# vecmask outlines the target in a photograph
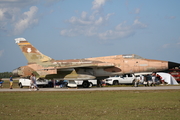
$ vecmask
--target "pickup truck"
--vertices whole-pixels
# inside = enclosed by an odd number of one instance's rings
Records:
[[[20,88],[23,88],[25,86],[30,86],[30,79],[28,78],[21,78],[20,80],[19,78],[19,83],[18,84]],[[44,79],[40,79],[40,78],[36,80],[37,87],[38,86],[43,86],[41,87],[48,86],[48,80]]]
[[[110,77],[106,79],[106,84],[108,85],[112,85],[127,84],[134,84],[135,82],[135,78],[134,74],[125,74],[123,75],[117,75],[113,77]]]

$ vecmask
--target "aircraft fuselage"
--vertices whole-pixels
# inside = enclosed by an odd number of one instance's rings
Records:
[[[70,80],[86,80],[90,79],[101,78],[116,75],[128,73],[152,72],[159,71],[164,71],[170,68],[176,67],[176,66],[180,67],[180,64],[166,61],[156,60],[146,59],[134,54],[120,55],[109,56],[79,59],[59,60],[55,60],[43,54],[39,51],[27,41],[23,38],[19,38],[14,40],[16,41],[16,42],[22,51],[24,55],[28,61],[28,65],[20,67],[19,68],[14,70],[13,73],[14,75],[23,76],[27,76],[31,75],[32,72],[35,72],[38,77],[47,78],[54,78]]]

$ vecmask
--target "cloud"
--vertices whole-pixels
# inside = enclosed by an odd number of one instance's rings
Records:
[[[3,8],[18,8],[22,9],[23,8],[35,5],[36,3],[40,1],[41,0],[0,0],[0,7]]]
[[[69,29],[65,29],[60,31],[60,34],[64,36],[79,36],[77,35],[92,36],[99,37],[99,38],[104,40],[113,39],[120,39],[131,36],[134,34],[135,34],[136,30],[139,29],[146,28],[147,26],[148,25],[144,24],[137,19],[135,20],[134,21],[132,25],[128,25],[126,24],[127,22],[125,21],[117,25],[112,29],[110,30],[105,30],[103,33],[102,28],[107,29],[103,27],[105,26],[103,25],[108,21],[105,18],[109,15],[106,15],[106,17],[102,17],[102,16],[97,19],[91,20],[86,21],[86,22],[81,19],[74,17],[69,20],[69,24],[70,23],[72,27]]]
[[[140,12],[140,8],[136,8],[135,10],[135,14],[139,14]]]
[[[161,47],[165,49],[169,47],[171,45],[169,44],[165,44]]]
[[[3,33],[1,32],[6,33],[6,35],[18,35],[24,32],[25,30],[34,26],[38,23],[39,19],[38,12],[38,7],[35,5],[42,4],[48,6],[46,5],[51,5],[61,0],[43,0],[45,1],[37,0],[0,0],[0,31],[1,35]],[[29,9],[28,11],[26,10]]]
[[[177,47],[179,48],[180,46],[180,38],[176,40],[178,41],[176,42],[171,41],[171,43],[167,43],[162,45],[161,48],[164,49],[169,49],[167,48],[173,49]]]
[[[70,17],[72,18],[66,22],[68,22],[72,24],[78,24],[81,25],[79,24],[84,25],[88,25],[92,24],[92,21],[91,20],[78,18],[73,16],[74,17]]]
[[[177,17],[175,16],[165,16],[166,19],[175,19]]]
[[[99,9],[103,6],[101,5],[104,5],[107,0],[94,0],[92,4],[93,4],[92,9],[96,9],[94,10]]]
[[[29,11],[23,13],[21,19],[16,22],[14,26],[14,34],[16,35],[21,33],[31,26],[38,23],[38,18],[37,20],[36,16],[38,9],[36,6],[31,6]]]
[[[137,19],[135,19],[133,25],[134,27],[139,28],[146,28],[147,26],[147,25],[141,22]]]
[[[79,18],[74,16],[73,16],[68,20],[65,21],[69,24],[70,24],[71,28],[67,29],[64,29],[60,31],[60,34],[66,36],[75,36],[79,35],[92,36],[97,35],[98,29],[101,25],[105,25],[110,17],[110,16],[114,14],[112,13],[113,14],[109,14],[102,16],[95,14],[94,15],[94,11],[91,15],[88,16],[88,13],[84,11],[83,11],[80,16]]]
[[[123,22],[119,24],[112,30],[108,30],[102,33],[98,33],[100,34],[98,35],[100,39],[105,39],[103,40],[110,39],[119,39],[124,38],[130,36],[134,34],[134,31],[132,27],[127,25],[126,26],[126,21]]]
[[[37,18],[34,16],[37,11],[37,7],[31,5],[37,4],[36,3],[40,0],[32,0],[28,1],[22,0],[0,0],[0,30],[8,35],[16,35],[21,34],[21,33],[32,25],[34,25],[35,21],[37,22]],[[30,11],[25,11],[24,13],[24,8],[28,8],[30,5]]]
[[[100,39],[105,39],[103,40],[112,39],[118,39],[125,38],[126,37],[134,34],[134,31],[129,29],[130,30],[125,31],[119,30],[121,31],[109,30],[103,33],[101,33],[98,35]]]
[[[87,12],[83,11],[80,15],[79,17],[73,16],[68,20],[66,20],[66,23],[71,27],[64,29],[63,28],[60,32],[61,35],[66,36],[76,36],[81,35],[94,37],[98,37],[101,39],[105,40],[116,39],[120,39],[131,36],[134,34],[135,34],[136,30],[144,28],[148,27],[147,26],[147,25],[139,21],[139,19],[135,19],[131,25],[127,25],[127,21],[121,22],[110,29],[108,29],[108,26],[110,22],[110,17],[115,14],[113,13],[109,13],[105,15],[101,12],[103,11],[99,11],[105,3],[108,0],[94,0],[92,3],[92,14],[89,15]],[[136,11],[137,15],[140,11],[137,7]]]
[[[87,13],[88,12],[83,11],[81,15],[82,20],[83,19],[86,19]]]
[[[0,57],[3,55],[4,51],[5,50],[0,50]]]
[[[97,32],[97,27],[96,27],[92,25],[93,26],[89,25],[82,26],[80,25],[75,25],[73,28],[61,30],[60,33],[61,35],[66,36],[71,36],[69,37],[81,35],[88,36],[93,36],[97,35],[96,30]]]
[[[106,15],[99,14],[99,10],[100,10],[107,0],[94,0],[92,3],[92,13],[90,16],[87,12],[83,11],[79,17],[72,16],[69,20],[66,20],[66,23],[70,24],[71,28],[67,29],[62,29],[60,32],[61,35],[66,36],[75,36],[79,35],[92,36],[98,36],[99,27],[103,25],[106,25],[111,15],[113,15],[113,13],[110,13]]]

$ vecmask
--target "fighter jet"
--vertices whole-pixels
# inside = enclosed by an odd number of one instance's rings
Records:
[[[14,76],[20,76],[22,77],[29,76],[34,72],[40,78],[52,79],[67,80],[78,80],[103,79],[111,76],[129,73],[151,72],[160,71],[164,71],[168,69],[173,68],[178,66],[179,68],[180,64],[176,63],[167,61],[156,60],[146,59],[137,55],[133,54],[119,55],[100,57],[89,58],[79,59],[57,60],[55,60],[43,54],[32,45],[26,39],[22,38],[17,38],[15,40],[17,44],[20,48],[29,63],[25,66],[23,66],[18,68],[13,71]]]

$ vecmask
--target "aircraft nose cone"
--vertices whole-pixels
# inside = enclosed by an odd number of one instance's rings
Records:
[[[180,63],[177,63],[168,61],[168,69],[171,69],[177,67],[179,68],[180,67]]]

